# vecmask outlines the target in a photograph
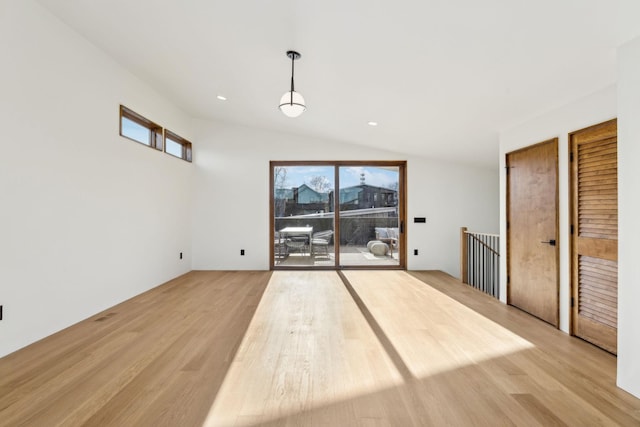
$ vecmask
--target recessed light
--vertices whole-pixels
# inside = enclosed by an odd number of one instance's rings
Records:
[[[368,124],[370,126],[374,126],[374,127],[378,125],[378,123],[374,121],[369,121]]]
[[[217,95],[217,99],[222,101],[226,101],[227,99],[226,97],[221,95]]]

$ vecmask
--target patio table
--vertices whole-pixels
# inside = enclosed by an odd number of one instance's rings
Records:
[[[286,227],[280,230],[279,231],[282,237],[301,236],[308,236],[309,240],[309,249],[310,255],[312,252],[312,246],[313,226],[305,226],[303,227]]]

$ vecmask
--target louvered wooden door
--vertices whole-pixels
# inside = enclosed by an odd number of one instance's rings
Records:
[[[618,222],[617,193],[617,132],[616,119],[573,133],[570,138],[571,157],[572,251],[572,328],[573,334],[580,337],[613,353],[617,353],[617,256]]]

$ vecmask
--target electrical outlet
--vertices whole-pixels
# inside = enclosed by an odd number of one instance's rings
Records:
[[[179,259],[183,259],[183,254],[181,251],[179,254]]]
[[[417,257],[418,253],[418,249],[414,249],[414,255],[416,255]]]
[[[243,249],[240,250],[240,255],[243,256],[245,255],[245,250]]]

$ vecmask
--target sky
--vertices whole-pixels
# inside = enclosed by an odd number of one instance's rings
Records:
[[[398,182],[398,167],[389,168],[358,166],[340,166],[340,184],[342,188],[358,185],[360,184],[361,173],[364,173],[365,180],[365,184],[387,188],[392,188],[393,185]],[[308,185],[313,177],[318,176],[324,176],[333,188],[334,184],[334,170],[333,166],[319,166],[312,165],[308,166],[287,166],[287,176],[284,188],[298,187],[305,183]]]
[[[122,128],[121,133],[125,136],[146,145],[150,145],[150,131],[149,129],[134,122],[125,117],[122,117]],[[182,157],[182,146],[168,138],[166,138],[164,150],[169,154],[179,157]]]

